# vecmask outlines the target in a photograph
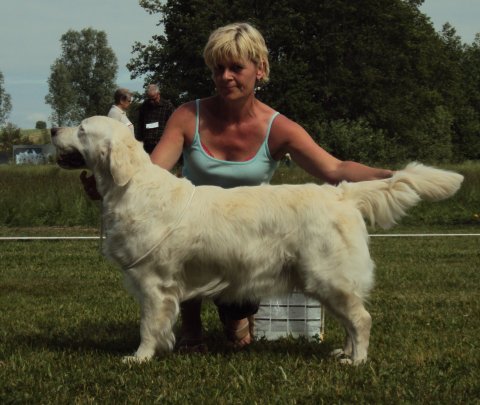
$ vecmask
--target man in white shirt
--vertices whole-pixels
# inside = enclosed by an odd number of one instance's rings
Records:
[[[108,117],[112,118],[126,124],[134,136],[134,127],[132,123],[126,115],[126,111],[130,105],[132,101],[132,94],[128,89],[120,88],[115,91],[114,96],[114,104],[110,109],[108,113]]]

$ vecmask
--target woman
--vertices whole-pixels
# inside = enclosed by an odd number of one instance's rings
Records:
[[[268,81],[269,73],[268,51],[262,35],[251,25],[244,23],[236,23],[217,29],[212,33],[204,50],[204,59],[211,71],[217,94],[211,97],[186,103],[175,111],[168,122],[161,140],[151,154],[151,161],[170,171],[183,153],[184,165],[183,174],[196,185],[217,185],[223,187],[232,187],[246,185],[257,185],[270,180],[280,160],[288,153],[297,164],[309,173],[323,180],[334,184],[343,180],[360,181],[387,178],[393,174],[390,170],[372,168],[358,163],[338,160],[316,144],[302,127],[258,100],[255,95],[256,84]],[[219,305],[219,313],[228,338],[239,348],[252,342],[252,316],[258,309],[258,302],[237,306]],[[201,301],[189,301],[182,304],[182,336],[178,345],[195,349],[200,347],[202,338]]]
[[[134,132],[134,127],[132,123],[127,116],[126,112],[128,109],[132,101],[132,94],[128,89],[120,88],[115,91],[114,96],[114,104],[110,109],[107,115],[109,117],[117,120],[125,124],[130,130],[133,136]]]

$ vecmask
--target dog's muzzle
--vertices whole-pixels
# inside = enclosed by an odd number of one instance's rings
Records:
[[[86,163],[83,157],[79,152],[75,151],[64,153],[59,153],[57,147],[57,163],[61,168],[68,169],[77,169],[85,167]],[[55,127],[50,129],[52,140],[55,146],[54,138],[57,136],[60,128]]]
[[[76,152],[65,154],[60,154],[57,158],[57,164],[61,167],[67,169],[74,169],[85,168],[85,161],[80,153]]]

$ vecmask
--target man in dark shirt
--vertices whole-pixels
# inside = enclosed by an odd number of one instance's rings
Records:
[[[145,151],[150,154],[158,142],[163,133],[166,124],[170,116],[174,110],[173,104],[169,101],[161,98],[159,87],[155,84],[151,84],[147,87],[146,98],[139,109],[138,124],[135,131],[137,139],[143,143]]]

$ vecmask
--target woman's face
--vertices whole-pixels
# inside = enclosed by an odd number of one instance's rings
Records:
[[[128,96],[122,100],[120,102],[119,106],[122,110],[126,111],[129,107],[131,104],[132,100],[132,96],[130,95]]]
[[[263,69],[253,62],[249,60],[247,61],[225,61],[215,66],[212,73],[213,78],[218,94],[227,99],[235,99],[247,96],[253,94],[256,82],[263,77]]]

